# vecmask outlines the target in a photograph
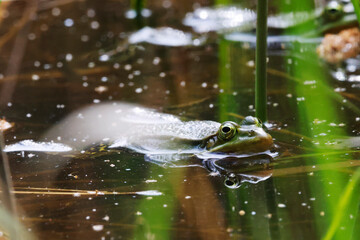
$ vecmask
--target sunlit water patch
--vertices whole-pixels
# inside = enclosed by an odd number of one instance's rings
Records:
[[[232,6],[227,6],[205,7],[196,9],[194,12],[187,14],[183,21],[184,25],[192,27],[195,32],[203,33],[211,31],[221,32],[238,31],[246,31],[253,30],[256,25],[256,14],[253,10],[244,8],[240,6],[234,5]],[[268,17],[268,25],[270,28],[285,29],[305,22],[320,16],[324,10],[320,8],[312,12],[294,12],[272,16]]]
[[[128,38],[129,43],[134,44],[140,43],[144,42],[156,45],[166,46],[173,47],[186,46],[195,45],[199,45],[205,40],[201,39],[193,38],[192,34],[168,27],[163,27],[154,29],[150,27],[145,27],[130,35],[129,40]]]
[[[299,36],[293,35],[271,35],[267,37],[268,50],[284,50],[284,49],[288,50],[293,49],[300,46],[304,50],[308,49],[313,51],[319,43],[320,44],[323,38],[319,37],[320,38],[307,38]],[[240,33],[231,33],[225,35],[224,38],[229,41],[243,43],[248,43],[248,47],[255,48],[256,44],[256,36],[252,34]]]
[[[200,8],[196,9],[193,13],[188,13],[183,21],[184,25],[190,26],[197,32],[202,33],[212,31],[222,31],[241,27],[242,30],[252,30],[255,26],[256,15],[255,12],[249,9],[246,9],[235,6],[227,6],[225,7],[208,7]]]
[[[6,146],[4,150],[6,152],[17,152],[22,151],[41,152],[68,152],[73,150],[72,148],[64,144],[52,142],[36,142],[32,140],[25,140],[9,145]]]
[[[220,33],[235,32],[247,32],[255,29],[256,23],[256,13],[253,9],[248,9],[239,5],[224,6],[220,5],[219,6],[209,7],[202,7],[198,8],[193,12],[187,13],[183,21],[184,25],[192,27],[196,33],[204,33],[214,31]],[[268,29],[281,30],[292,28],[311,22],[316,24],[319,32],[304,32],[303,35],[318,35],[323,31],[327,31],[327,24],[343,18],[344,23],[349,22],[356,22],[356,18],[354,14],[354,9],[352,8],[352,4],[347,2],[345,5],[341,4],[339,8],[328,3],[327,5],[321,4],[311,11],[293,11],[286,13],[282,13],[270,15],[267,20]],[[333,3],[337,1],[328,1]]]

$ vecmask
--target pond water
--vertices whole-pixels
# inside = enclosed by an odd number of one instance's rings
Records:
[[[334,67],[317,58],[316,49],[322,38],[283,37],[279,43],[274,36],[268,46],[268,130],[274,139],[275,147],[270,154],[243,158],[231,157],[223,159],[206,160],[189,155],[173,162],[160,156],[150,156],[125,148],[110,148],[100,142],[75,153],[59,145],[44,146],[46,151],[10,151],[6,153],[10,166],[14,193],[21,225],[35,239],[338,239],[359,239],[360,233],[359,197],[360,133],[360,60],[356,57]],[[234,121],[239,123],[245,116],[254,115],[254,38],[251,32],[221,35],[197,33],[182,22],[187,13],[194,11],[194,7],[210,5],[209,1],[149,1],[141,19],[137,18],[128,1],[97,1],[24,1],[2,2],[0,6],[0,116],[13,125],[4,132],[5,145],[10,146],[24,140],[31,140],[33,144],[41,141],[43,135],[70,114],[86,106],[116,102],[131,103],[190,120]],[[5,228],[14,219],[0,217],[0,239],[6,239],[9,230]]]

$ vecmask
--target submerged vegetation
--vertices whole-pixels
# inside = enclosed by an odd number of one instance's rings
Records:
[[[204,2],[182,1],[121,1],[7,1],[0,4],[0,92],[0,144],[1,150],[0,239],[119,239],[360,239],[360,208],[360,108],[360,64],[356,33],[346,32],[350,28],[358,30],[360,19],[359,0],[329,1],[324,5],[316,1],[261,0],[257,1],[215,1],[215,6],[203,6]],[[246,151],[211,152],[212,147],[219,143],[226,145],[238,133],[247,144]],[[256,116],[263,121],[274,142],[267,141],[261,146],[254,144],[254,135],[264,133],[260,121],[247,115]],[[328,61],[327,51],[318,50],[321,43],[336,56],[334,61]],[[356,53],[338,56],[338,51],[349,51],[350,42]],[[322,38],[329,33],[333,34],[328,43]],[[343,45],[333,47],[335,36]],[[203,129],[211,125],[213,129]]]

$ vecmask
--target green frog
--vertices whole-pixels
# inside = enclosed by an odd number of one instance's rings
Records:
[[[262,127],[261,123],[257,118],[249,116],[244,119],[240,124],[228,121],[221,124],[214,121],[185,121],[179,117],[169,114],[158,112],[155,110],[132,104],[117,102],[92,105],[79,110],[71,114],[50,130],[43,136],[42,141],[49,142],[49,141],[58,142],[70,146],[75,150],[81,150],[86,149],[90,146],[102,142],[108,143],[108,148],[127,148],[146,155],[163,154],[167,155],[178,154],[221,153],[232,154],[242,154],[263,152],[270,149],[273,145],[273,139]]]
[[[262,124],[256,117],[248,116],[238,124],[230,121],[220,123],[213,121],[187,121],[175,115],[163,113],[142,106],[120,102],[108,102],[100,104],[93,104],[75,111],[48,130],[38,141],[26,140],[6,146],[5,151],[10,152],[26,151],[37,152],[66,152],[67,157],[78,156],[82,158],[97,157],[113,153],[120,154],[127,148],[134,152],[144,154],[145,160],[163,167],[187,167],[191,166],[204,167],[214,175],[225,176],[225,186],[232,188],[238,188],[242,182],[256,183],[265,180],[271,176],[272,172],[258,173],[258,168],[253,171],[247,171],[246,167],[258,165],[265,166],[272,160],[271,149],[273,145],[273,139],[263,128]],[[52,166],[52,161],[41,161],[45,168]],[[59,169],[69,161],[63,161],[56,165]]]

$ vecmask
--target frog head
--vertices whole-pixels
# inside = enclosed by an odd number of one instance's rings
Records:
[[[239,124],[229,121],[222,123],[218,130],[217,134],[210,137],[206,140],[205,147],[209,152],[234,153],[251,153],[262,152],[270,149],[273,144],[273,140],[271,136],[263,130],[260,120],[254,117],[248,116]]]

